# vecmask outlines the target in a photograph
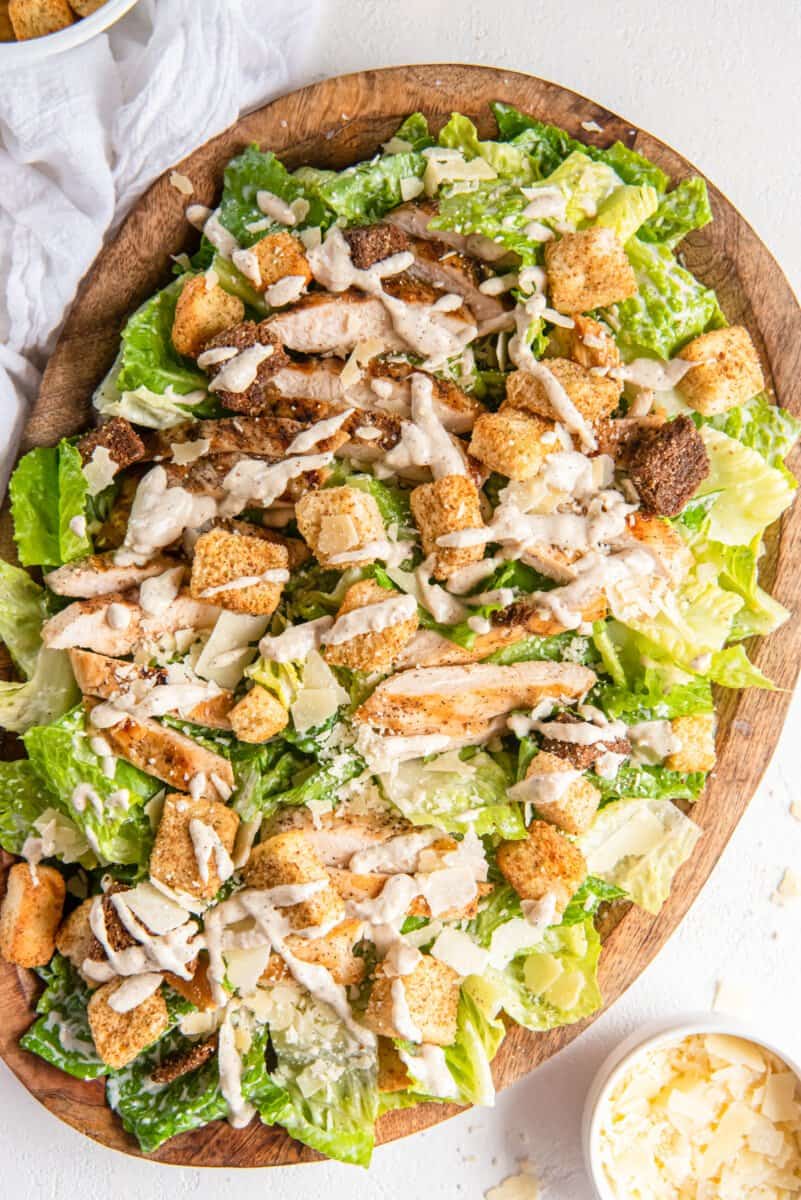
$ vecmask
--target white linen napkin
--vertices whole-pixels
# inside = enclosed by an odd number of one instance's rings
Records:
[[[316,21],[319,0],[141,0],[121,22],[83,46],[27,67],[4,72],[0,80],[0,488],[4,488],[29,404],[38,389],[42,369],[80,281],[101,248],[104,238],[157,175],[251,110],[296,84]]]

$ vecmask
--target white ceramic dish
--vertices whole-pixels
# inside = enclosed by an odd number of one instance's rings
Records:
[[[794,1073],[801,1084],[801,1065],[780,1046],[753,1030],[750,1026],[728,1015],[706,1012],[650,1023],[637,1030],[620,1044],[604,1061],[591,1084],[585,1103],[582,1122],[582,1142],[586,1168],[599,1200],[620,1200],[620,1196],[609,1183],[600,1161],[599,1132],[606,1104],[610,1094],[624,1073],[646,1052],[665,1045],[678,1042],[691,1035],[714,1033],[722,1033],[745,1039],[763,1047],[775,1055]]]
[[[94,13],[57,32],[39,38],[18,42],[0,42],[0,71],[10,70],[17,66],[27,66],[86,42],[112,25],[133,7],[137,0],[106,0],[105,4]]]

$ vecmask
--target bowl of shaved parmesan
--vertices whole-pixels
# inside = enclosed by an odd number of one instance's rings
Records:
[[[801,1190],[801,1068],[781,1048],[729,1017],[707,1013],[644,1027],[625,1040],[603,1063],[588,1093],[583,1120],[583,1142],[587,1168],[600,1200],[706,1200],[757,1200],[797,1196]]]

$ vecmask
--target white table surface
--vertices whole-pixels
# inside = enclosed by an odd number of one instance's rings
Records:
[[[528,1159],[540,1175],[546,1200],[593,1200],[582,1166],[579,1136],[582,1101],[596,1068],[619,1039],[650,1018],[709,1008],[719,979],[746,990],[760,1025],[799,1057],[798,997],[801,990],[801,961],[797,939],[801,902],[780,909],[769,900],[786,866],[801,868],[801,824],[788,815],[792,799],[801,797],[797,744],[801,728],[801,703],[797,695],[778,752],[756,797],[693,910],[650,968],[605,1016],[559,1057],[499,1097],[494,1110],[474,1111],[410,1140],[378,1150],[369,1173],[335,1164],[309,1165],[262,1172],[168,1168],[132,1159],[96,1146],[53,1118],[0,1066],[0,1175],[3,1195],[31,1200],[133,1196],[139,1200],[276,1196],[289,1200],[325,1195],[331,1200],[477,1198]],[[801,81],[801,9],[786,0],[684,0],[653,5],[641,0],[583,0],[566,6],[534,0],[327,0],[306,73],[309,80],[368,67],[426,61],[476,62],[531,72],[578,90],[666,140],[705,171],[747,217],[777,257],[797,291],[801,290],[799,85]]]

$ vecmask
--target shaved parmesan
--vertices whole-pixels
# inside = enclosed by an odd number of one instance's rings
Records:
[[[451,968],[463,977],[475,974],[482,975],[490,958],[488,952],[477,945],[467,933],[453,928],[444,928],[432,946],[431,955]]]
[[[250,948],[235,948],[225,951],[226,975],[228,982],[243,996],[249,996],[256,988],[259,980],[267,965],[271,952],[271,948],[269,944]]]
[[[538,1182],[532,1174],[522,1173],[517,1175],[507,1177],[498,1185],[484,1192],[485,1200],[538,1200],[540,1193]]]
[[[151,883],[143,882],[125,892],[125,906],[133,912],[134,916],[154,934],[163,935],[182,925],[186,920],[186,910],[160,892]]]
[[[233,689],[242,677],[245,669],[257,654],[256,646],[251,645],[264,634],[270,618],[266,616],[255,616],[223,610],[217,620],[210,636],[195,665],[196,674],[227,689]]]
[[[795,899],[801,897],[801,875],[788,867],[785,872],[777,890],[776,890],[771,898],[774,903],[780,905],[784,905]]]
[[[112,483],[118,467],[107,448],[99,445],[94,448],[90,460],[83,465],[82,471],[87,483],[89,496],[96,496]]]

